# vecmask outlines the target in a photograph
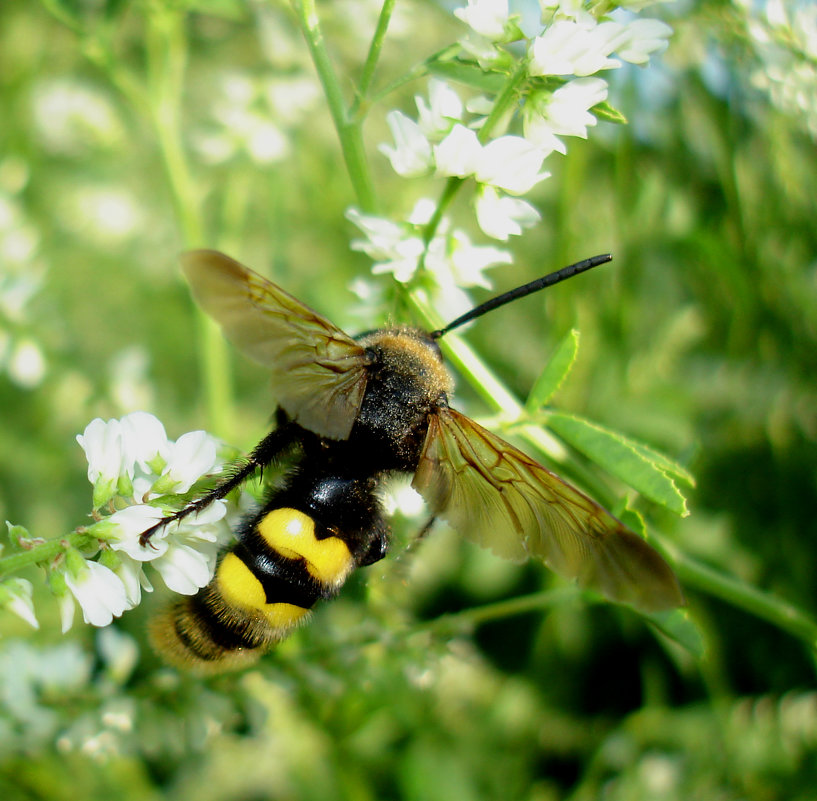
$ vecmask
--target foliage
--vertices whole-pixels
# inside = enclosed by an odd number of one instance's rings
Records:
[[[377,144],[412,131],[415,94],[431,107],[429,75],[446,81],[471,100],[486,92],[493,104],[465,106],[463,120],[484,119],[478,146],[503,133],[525,134],[521,97],[544,104],[568,83],[549,74],[543,53],[523,75],[518,40],[541,12],[520,2],[521,19],[479,18],[477,2],[463,20],[493,36],[493,55],[451,47],[469,28],[436,3],[275,3],[229,0],[43,3],[0,5],[0,90],[6,124],[0,132],[0,510],[10,525],[0,587],[0,794],[5,798],[126,798],[675,799],[807,799],[813,796],[817,742],[815,576],[817,277],[814,184],[815,15],[804,5],[704,2],[647,9],[676,30],[660,63],[605,72],[610,92],[584,109],[584,135],[548,129],[570,151],[546,157],[551,177],[525,189],[527,204],[484,161],[456,174],[440,133],[414,168]],[[147,649],[144,624],[162,598],[149,598],[107,628],[60,631],[60,570],[42,571],[94,553],[100,541],[85,528],[92,502],[77,436],[93,417],[118,418],[136,410],[158,411],[175,442],[202,427],[246,451],[266,430],[270,401],[264,375],[226,351],[218,333],[195,315],[176,268],[176,253],[190,245],[218,247],[261,270],[350,332],[374,327],[389,316],[435,327],[472,302],[432,269],[434,256],[477,252],[500,235],[489,254],[495,286],[511,287],[594,252],[613,251],[615,263],[488,317],[453,342],[449,360],[461,371],[457,405],[485,416],[567,478],[580,483],[669,554],[685,587],[689,609],[654,625],[567,587],[539,566],[509,564],[469,546],[442,528],[407,548],[419,522],[398,505],[393,556],[353,579],[344,593],[253,671],[202,681],[162,668]],[[371,277],[371,262],[395,264],[376,254],[372,220],[399,220],[401,242],[417,237],[429,267],[400,281]],[[486,202],[503,225],[476,225]],[[416,202],[430,191],[438,193],[429,217]],[[469,272],[475,299],[489,279]]]

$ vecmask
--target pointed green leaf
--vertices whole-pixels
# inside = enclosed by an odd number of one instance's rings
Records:
[[[546,419],[548,427],[575,448],[649,499],[664,506],[682,516],[689,514],[685,499],[672,477],[673,471],[668,471],[666,464],[672,464],[669,459],[653,459],[654,451],[639,443],[600,425],[574,415],[554,412],[548,414]]]
[[[688,486],[695,487],[696,483],[695,477],[683,466],[676,461],[653,449],[649,446],[636,440],[628,439],[629,444],[646,459],[652,462],[662,471],[683,482]]]
[[[565,380],[572,367],[577,355],[579,343],[579,333],[578,329],[572,329],[562,340],[556,348],[542,372],[534,384],[525,405],[527,411],[534,412],[549,401]]]
[[[605,101],[596,105],[590,111],[600,119],[617,124],[627,124],[628,121],[625,115]]]

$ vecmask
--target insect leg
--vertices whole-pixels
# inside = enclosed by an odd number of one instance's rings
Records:
[[[154,534],[166,525],[183,519],[202,510],[215,501],[223,498],[233,490],[249,479],[252,474],[267,467],[271,463],[300,441],[302,429],[294,423],[288,423],[269,433],[252,451],[243,464],[239,465],[232,474],[202,496],[189,503],[181,509],[163,518],[157,523],[140,534],[139,540],[141,547],[147,545]]]
[[[414,537],[412,541],[409,544],[406,550],[410,550],[416,548],[421,541],[426,537],[431,530],[437,519],[436,516],[431,516]]]
[[[374,537],[366,550],[360,557],[358,561],[358,566],[362,567],[371,565],[384,558],[388,551],[390,535],[388,526],[384,525],[378,527]]]

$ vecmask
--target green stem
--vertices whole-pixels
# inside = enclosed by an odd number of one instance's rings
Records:
[[[411,626],[410,634],[429,632],[442,635],[470,629],[477,625],[494,620],[499,620],[522,614],[554,607],[575,600],[582,592],[575,586],[571,585],[551,590],[547,590],[467,609],[456,613],[445,614],[427,622]]]
[[[292,0],[293,7],[325,94],[330,112],[339,138],[344,159],[354,190],[357,202],[363,211],[371,213],[376,209],[376,203],[374,190],[365,153],[360,123],[350,120],[337,77],[328,54],[314,2],[314,0]]]
[[[61,538],[46,541],[16,552],[0,559],[0,577],[16,573],[29,566],[47,563],[52,561],[70,546],[82,550],[94,546],[98,547],[99,540],[95,537],[82,532],[74,532]]]
[[[362,106],[366,103],[379,57],[385,38],[396,0],[384,0],[378,20],[377,26],[371,42],[358,87],[355,100],[349,112],[349,119],[357,121]]]
[[[168,9],[160,9],[150,14],[147,21],[146,49],[147,53],[147,77],[151,116],[160,146],[160,152],[171,189],[174,203],[186,246],[191,247],[204,245],[204,229],[198,199],[202,196],[192,177],[183,147],[180,124],[181,104],[187,59],[187,45],[182,14]]]
[[[423,227],[423,241],[425,248],[421,260],[420,267],[422,267],[429,246],[441,222],[445,212],[450,205],[459,190],[466,180],[460,177],[452,176],[447,181],[440,199],[437,204],[434,212],[428,223]]]
[[[151,116],[159,143],[160,151],[186,249],[207,244],[201,209],[202,193],[192,175],[187,159],[182,136],[182,100],[187,60],[187,48],[183,13],[170,9],[154,10],[148,19],[147,42],[147,70]],[[227,441],[231,441],[234,402],[231,382],[227,347],[219,329],[199,310],[196,317],[199,344],[198,355],[207,407],[208,428]]]
[[[479,141],[484,144],[490,139],[497,125],[501,124],[509,111],[517,102],[517,95],[519,88],[527,78],[528,70],[528,60],[523,58],[519,62],[515,70],[509,77],[500,93],[497,97],[490,113],[479,131]]]
[[[686,554],[674,545],[661,538],[656,542],[669,556],[679,578],[684,585],[718,598],[755,616],[763,619],[805,641],[813,653],[817,651],[817,622],[802,610],[772,594],[759,589],[741,580],[709,566]]]

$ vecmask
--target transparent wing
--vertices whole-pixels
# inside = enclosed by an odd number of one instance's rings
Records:
[[[225,335],[236,347],[271,371],[276,398],[281,406],[296,422],[319,435],[337,439],[347,439],[357,415],[366,387],[366,353],[354,340],[324,318],[266,279],[217,251],[198,250],[182,254],[182,266],[197,303],[221,325]]]
[[[677,580],[664,559],[649,545],[591,499],[500,438],[454,410],[445,409],[432,417],[413,485],[422,494],[434,514],[446,519],[460,534],[508,559],[539,558],[556,572],[612,599],[651,613],[679,606],[684,602]]]

